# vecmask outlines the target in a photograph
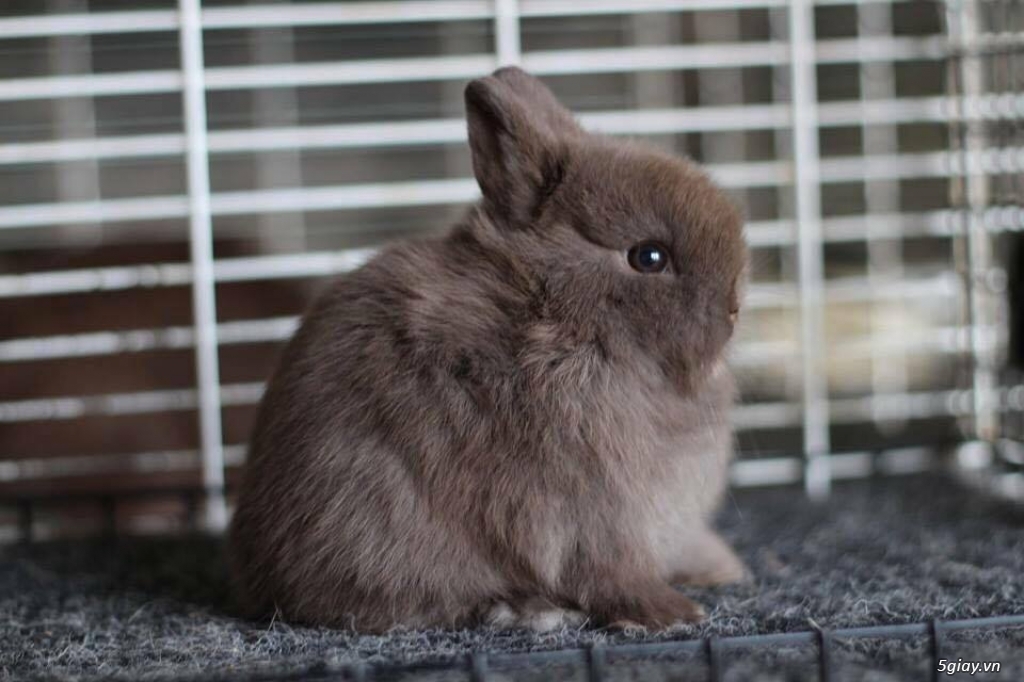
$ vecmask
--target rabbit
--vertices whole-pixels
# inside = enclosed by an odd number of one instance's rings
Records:
[[[696,165],[649,147],[585,132],[542,82],[516,67],[506,67],[468,84],[465,93],[472,166],[483,197],[446,235],[390,245],[356,271],[340,276],[312,305],[281,357],[260,406],[230,531],[232,570],[239,602],[249,613],[370,633],[405,628],[485,626],[545,630],[571,625],[663,629],[704,618],[704,610],[672,584],[718,584],[744,578],[745,565],[709,526],[709,517],[725,488],[732,447],[729,411],[736,389],[722,358],[737,320],[748,259],[740,212]]]

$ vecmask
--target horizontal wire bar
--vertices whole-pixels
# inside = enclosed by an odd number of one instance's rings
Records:
[[[30,273],[0,276],[0,298],[108,291],[165,286],[181,286],[191,283],[191,269],[187,263],[167,263]],[[370,248],[338,251],[225,259],[215,261],[214,276],[217,283],[326,276],[347,272],[365,263],[377,250]],[[953,296],[960,292],[955,273],[940,273],[924,278],[880,285],[859,277],[831,279],[826,282],[828,300],[839,303],[926,296]],[[792,306],[796,286],[791,283],[759,283],[748,290],[745,303],[747,308]]]
[[[656,12],[739,10],[739,9],[781,7],[787,5],[787,0],[589,0],[585,4],[574,0],[520,0],[520,16],[525,17],[584,16],[603,14],[631,14]]]
[[[363,148],[464,143],[466,139],[465,121],[461,118],[406,121],[212,131],[208,134],[210,153],[217,154],[303,149]],[[734,106],[592,112],[579,115],[581,122],[596,131],[611,134],[631,135],[775,129],[788,129],[791,112],[787,103]],[[960,107],[957,100],[943,97],[911,98],[865,102],[859,100],[821,103],[819,127],[926,122],[947,123],[951,120],[1024,120],[1024,94],[1005,93],[975,98]],[[184,152],[184,136],[173,133],[18,143],[0,146],[0,164],[40,163],[92,159],[121,159],[145,157],[177,156]]]
[[[211,207],[214,216],[303,211],[341,210],[405,206],[445,205],[467,203],[478,199],[477,184],[473,178],[447,179],[223,192],[211,195]],[[0,229],[6,229],[147,219],[154,220],[187,217],[188,202],[185,196],[153,196],[122,199],[16,205],[0,208]],[[924,152],[926,153],[824,158],[821,162],[820,181],[827,183],[888,179],[892,180],[935,177],[958,177],[965,173],[964,155],[950,152]],[[788,161],[758,161],[708,164],[704,167],[720,185],[729,188],[785,186],[791,182],[792,166]],[[966,167],[970,172],[1005,174],[1024,172],[1024,148],[991,148],[969,158]]]
[[[206,86],[208,91],[258,88],[396,83],[402,82],[453,80],[467,80],[494,70],[498,65],[494,55],[487,53],[447,56],[427,56],[411,58],[364,60],[215,67],[206,69]]]
[[[833,479],[850,480],[870,477],[878,473],[885,473],[889,475],[908,475],[933,470],[938,462],[940,453],[934,447],[918,446],[917,447],[895,448],[871,452],[849,452],[833,453],[829,455],[830,473]],[[743,482],[747,487],[757,485],[770,485],[775,483],[768,483],[769,476],[757,477],[758,472],[751,466],[748,473],[734,467],[731,474],[733,481],[737,475],[747,475]],[[786,481],[778,480],[779,484],[800,482],[804,475],[800,460],[794,460],[792,467],[795,471],[786,472],[794,476]],[[756,459],[742,460],[736,463],[753,465],[761,460]],[[780,472],[775,472],[777,479]]]
[[[523,67],[538,75],[567,75],[709,68],[721,68],[751,66],[768,66],[786,63],[789,56],[789,45],[782,41],[749,43],[741,42],[731,43],[588,49],[565,49],[524,53],[522,59]]]
[[[197,450],[168,450],[136,453],[89,454],[9,460],[0,460],[0,481],[5,483],[18,481],[59,478],[68,478],[109,473],[164,473],[174,471],[200,471],[202,459]],[[224,452],[226,466],[239,466],[244,462],[246,445],[225,446]]]
[[[131,33],[173,31],[178,29],[178,19],[177,12],[170,10],[134,10],[130,11],[74,13],[65,13],[53,15],[34,15],[0,18],[0,39],[117,33]]]
[[[0,297],[31,296],[100,291],[110,291],[161,286],[183,286],[191,283],[191,267],[185,263],[172,263],[44,272],[0,276]],[[224,259],[214,262],[214,276],[217,283],[323,276],[349,271],[365,262],[377,251],[373,249],[349,249],[337,251]]]
[[[166,328],[97,332],[11,339],[0,341],[0,362],[21,361],[89,356],[168,349],[190,348],[193,342],[191,326]],[[861,359],[881,350],[900,352],[909,349],[939,353],[963,351],[970,332],[967,328],[937,326],[918,332],[883,335],[875,334],[846,339],[830,347],[830,359],[837,360]],[[273,257],[270,262],[259,258],[219,261],[217,282],[249,280],[251,267],[259,268],[264,276],[295,276],[297,272],[314,272],[325,275],[343,272],[363,263],[374,252],[370,249],[335,254],[301,254]],[[217,337],[225,344],[267,342],[284,340],[296,329],[297,317],[277,317],[220,323]],[[768,360],[791,359],[798,354],[799,348],[789,341],[762,342],[738,343],[731,356],[731,363],[737,367],[761,366]],[[128,271],[118,276],[114,273],[96,276],[100,288],[125,288],[135,284],[146,286],[153,282]],[[189,266],[170,266],[170,271],[165,271],[162,279],[179,285],[190,282]],[[772,300],[788,296],[773,288],[759,296],[755,287],[753,308],[769,306]],[[836,296],[837,301],[848,300],[846,292],[860,288],[862,282],[843,283],[843,292]],[[983,330],[988,343],[995,343],[997,336],[994,329]],[[85,278],[71,276],[70,281],[93,290]],[[913,290],[931,289],[936,281],[929,279]],[[56,273],[37,273],[28,277],[45,278]],[[939,290],[948,289],[950,282],[944,278]],[[138,266],[142,271],[152,266]]]
[[[202,11],[203,28],[207,30],[335,25],[354,25],[370,23],[401,23],[493,19],[493,3],[483,0],[390,0],[386,2],[334,2],[289,4],[285,11],[277,7],[245,6],[207,8]],[[178,14],[171,10],[134,10],[8,17],[0,19],[0,39],[117,33],[169,32],[178,29]],[[571,0],[520,0],[520,17],[586,16],[606,14],[632,14],[658,12],[729,10],[785,6],[786,0],[592,0],[582,3]],[[818,0],[818,4],[855,4],[876,0]]]
[[[18,481],[70,478],[109,473],[164,473],[172,471],[198,471],[201,465],[201,458],[197,450],[182,449],[126,453],[85,454],[0,460],[0,482],[7,483]],[[920,447],[888,450],[872,453],[837,453],[830,456],[839,463],[837,477],[854,479],[870,476],[876,467],[908,474],[929,470],[937,457],[933,448]],[[800,457],[779,456],[747,459],[739,459],[732,463],[730,478],[733,485],[747,487],[794,483],[802,478],[802,469]],[[227,466],[241,466],[245,461],[247,444],[239,443],[224,446],[225,462]]]
[[[175,326],[166,328],[100,332],[22,338],[0,341],[0,362],[29,361],[145,352],[157,350],[189,349],[194,346],[194,332],[192,326]],[[294,316],[276,317],[218,323],[217,328],[217,339],[221,345],[273,342],[287,340],[297,328],[299,318]]]
[[[95,395],[54,397],[0,401],[0,423],[81,419],[87,417],[110,417],[194,410],[198,404],[196,391],[192,389],[165,389]],[[963,389],[880,394],[849,398],[833,398],[829,404],[830,424],[872,422],[880,412],[899,420],[965,415],[970,413],[971,390]],[[780,428],[800,425],[802,412],[800,404],[792,402],[742,404],[736,406],[732,413],[734,427],[739,430]],[[221,384],[221,401],[226,406],[256,405],[262,397],[263,382]],[[1000,409],[1024,409],[1024,405],[1019,405],[1022,393],[1011,387],[1002,387]]]
[[[420,206],[468,203],[476,200],[479,194],[476,182],[471,178],[380,183],[353,184],[336,186],[222,192],[211,195],[211,209],[214,216],[239,215],[280,212],[358,209],[403,206]],[[5,229],[65,224],[104,223],[146,219],[153,220],[183,218],[188,216],[188,198],[180,195],[90,201],[19,205],[0,209],[0,229]]]
[[[707,648],[708,638],[702,639],[614,644],[601,647],[607,661],[613,661],[617,658],[636,657],[652,658],[671,653],[697,653]],[[785,645],[814,645],[820,636],[816,630],[734,636],[714,636],[715,645],[719,651]],[[510,670],[521,666],[563,662],[572,663],[585,660],[586,649],[561,649],[548,651],[489,654],[489,663],[492,670]],[[928,635],[929,623],[908,623],[857,627],[829,630],[829,636],[833,639],[893,638],[897,639]],[[1024,615],[1007,615],[941,622],[943,631],[997,628],[1024,627]],[[402,671],[418,671],[426,668],[417,664],[373,666],[373,674],[385,674]],[[449,667],[460,666],[461,662],[452,662]]]
[[[493,18],[492,4],[486,0],[392,0],[387,2],[337,2],[289,4],[285,10],[278,6],[221,7],[204,9],[202,13],[203,29],[224,29],[342,25],[480,20]]]
[[[843,336],[842,340],[829,341],[828,363],[837,363],[868,359],[875,356],[883,357],[887,354],[901,354],[913,349],[921,358],[966,352],[970,347],[972,328],[964,326],[930,326],[922,325],[920,329],[895,332],[880,332],[857,336]],[[794,339],[776,341],[738,341],[730,356],[730,366],[744,370],[767,366],[769,362],[788,361],[799,357],[799,346]],[[999,330],[993,326],[976,330],[982,335],[982,347],[994,348],[999,340]],[[4,345],[0,341],[0,362],[5,359]],[[45,337],[37,340],[44,343],[54,337]],[[26,339],[25,347],[30,347]]]
[[[926,37],[891,36],[826,39],[816,41],[814,47],[815,60],[818,64],[855,63],[886,61],[936,60],[948,57],[950,50],[948,39],[944,34]]]
[[[180,326],[164,328],[98,332],[17,338],[0,341],[0,362],[32,361],[191,348],[194,341],[191,327]],[[961,352],[968,348],[970,328],[937,326],[923,329],[916,333],[875,334],[849,338],[830,346],[830,361],[844,361],[868,358],[874,353],[902,353],[909,349],[939,354]],[[288,339],[297,327],[298,317],[287,316],[218,323],[218,339],[222,345],[276,342]],[[799,348],[792,340],[779,341],[739,341],[731,353],[730,364],[738,369],[762,366],[768,361],[791,359],[798,356]],[[988,345],[997,342],[997,329],[983,329]]]
[[[148,264],[142,265],[4,275],[0,275],[0,298],[181,285],[191,283],[190,269],[184,264]],[[323,276],[343,272],[358,266],[373,254],[374,249],[357,249],[335,252],[315,252],[277,256],[263,256],[222,260],[217,263],[218,281],[247,281],[265,279]],[[913,214],[877,214],[829,218],[824,222],[826,243],[866,239],[868,224],[888,230],[894,238],[931,237],[948,237],[958,233],[963,214],[955,209]],[[793,222],[783,221],[754,221],[746,226],[748,242],[755,247],[792,245],[795,241]],[[1024,208],[1017,206],[995,206],[986,210],[981,217],[986,230],[994,232],[1024,229]]]
[[[163,328],[92,332],[15,338],[0,341],[0,363],[72,358],[192,348],[194,343],[193,329],[188,325]],[[871,334],[847,338],[830,345],[829,358],[832,362],[865,359],[879,353],[901,353],[911,350],[935,355],[962,352],[969,348],[971,329],[967,327],[934,326],[911,332]],[[286,340],[297,330],[299,318],[294,315],[218,323],[217,336],[221,345],[278,342]],[[800,347],[792,340],[768,341],[750,341],[740,340],[731,352],[730,365],[736,368],[750,368],[764,366],[768,361],[788,360],[798,356]],[[998,338],[996,328],[982,329],[986,344],[995,344]]]
[[[32,296],[79,292],[119,290],[160,286],[181,286],[191,282],[191,267],[183,263],[115,267],[0,276],[0,297]],[[214,276],[217,283],[329,275],[349,271],[366,262],[374,254],[374,249],[356,249],[336,252],[217,260],[214,267]],[[837,304],[844,303],[926,297],[950,297],[960,294],[959,281],[955,273],[944,272],[924,277],[880,284],[863,277],[834,278],[826,282],[825,300]],[[750,287],[745,298],[746,309],[785,307],[794,305],[795,283],[759,283]]]
[[[141,220],[155,220],[188,217],[188,198],[183,195],[171,196],[158,196],[87,201],[16,205],[0,208],[0,229],[31,227],[66,224],[101,223]]]
[[[121,416],[195,410],[198,405],[198,395],[196,389],[168,389],[94,395],[45,398],[0,402],[0,423],[13,423],[31,421],[75,419],[96,416]],[[256,404],[262,396],[263,382],[220,384],[221,405],[232,406]]]
[[[444,56],[259,65],[208,67],[204,72],[208,91],[280,87],[325,86],[470,79],[499,66],[493,53]],[[789,44],[782,41],[767,41],[615,48],[569,49],[527,52],[522,55],[522,66],[538,75],[554,75],[779,65],[789,61]],[[180,72],[175,70],[34,77],[0,80],[0,102],[75,96],[104,96],[179,92],[183,82]],[[948,43],[942,37],[886,37],[872,40],[870,52],[864,52],[859,39],[830,39],[817,42],[818,63],[863,62],[866,58],[874,61],[940,59],[948,56]]]
[[[0,80],[0,101],[14,101],[68,97],[88,97],[170,93],[179,92],[184,81],[181,72],[176,70],[151,70],[151,71],[78,75],[70,76],[51,76]]]

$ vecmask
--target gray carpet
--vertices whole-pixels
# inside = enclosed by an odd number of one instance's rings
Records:
[[[166,539],[121,539],[115,543],[67,542],[0,548],[0,679],[247,679],[256,675],[284,679],[309,677],[345,679],[338,671],[348,663],[395,664],[450,660],[472,651],[517,652],[637,642],[644,638],[585,630],[543,636],[482,631],[416,631],[374,636],[235,619],[227,599],[220,542],[207,537]],[[735,491],[721,513],[721,528],[749,563],[756,577],[754,583],[729,588],[687,591],[709,608],[708,623],[649,639],[689,639],[710,634],[722,636],[925,621],[1024,613],[1024,513],[989,503],[939,477],[927,476],[839,485],[828,506],[812,505],[797,488]],[[834,644],[835,680],[929,679],[929,650],[925,638],[910,640],[844,640]],[[721,665],[724,680],[817,680],[814,646],[723,651]],[[969,679],[1024,680],[1024,628],[956,633],[946,636],[944,654],[955,660],[998,660],[1004,665],[999,676],[975,675]],[[667,680],[705,679],[707,672],[704,655],[619,656],[610,651],[606,679]],[[496,661],[492,680],[586,679],[580,663],[527,664]],[[373,679],[469,680],[468,672],[437,671],[425,676],[392,670]]]

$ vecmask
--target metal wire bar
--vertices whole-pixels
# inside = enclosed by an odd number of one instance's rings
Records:
[[[394,207],[461,204],[477,200],[478,188],[472,177],[452,179],[360,184],[269,190],[253,190],[215,193],[210,196],[212,216],[225,216],[277,212],[342,210]],[[978,153],[965,162],[955,154],[938,152],[848,158],[838,157],[820,160],[818,181],[824,183],[858,181],[869,177],[895,179],[960,176],[965,172],[997,174],[1017,173],[1024,170],[1024,149],[991,148]],[[122,221],[178,219],[188,216],[189,202],[185,196],[153,196],[90,202],[71,202],[17,205],[0,209],[0,229],[42,227],[78,222],[97,222],[110,223]],[[793,165],[782,160],[709,165],[706,170],[723,186],[728,188],[785,186],[793,181]]]
[[[0,362],[95,355],[195,347],[193,327],[169,327],[158,329],[143,329],[22,338],[0,341]],[[950,275],[940,275],[902,281],[898,287],[876,287],[863,277],[837,279],[825,285],[825,300],[836,304],[881,299],[892,300],[956,296],[955,281]],[[857,358],[870,353],[872,345],[895,350],[911,346],[945,352],[963,350],[968,329],[960,327],[934,327],[917,334],[873,335],[849,338],[837,344],[835,354],[842,359]],[[221,323],[217,325],[218,337],[223,333],[222,343],[247,343],[282,340],[295,329],[297,317],[284,316]],[[751,286],[747,309],[784,308],[795,305],[795,291],[787,284],[763,283]],[[97,278],[67,277],[84,290],[114,290],[144,286],[128,271],[118,281],[113,277],[104,279],[102,271]],[[782,342],[754,342],[749,351],[773,357],[785,356],[793,352]],[[158,284],[165,286],[181,285],[190,282],[189,271],[173,269]],[[244,272],[238,277],[216,276],[215,281],[240,281],[254,277],[253,272]],[[339,258],[339,264],[325,266],[332,269],[327,274],[346,271],[349,264]],[[745,344],[741,344],[734,360],[743,365]],[[985,344],[993,343],[993,327],[985,332]],[[303,276],[293,272],[292,277]]]
[[[75,357],[92,357],[117,354],[193,348],[195,344],[195,335],[192,326],[176,326],[167,328],[70,334],[42,337],[17,338],[0,342],[0,362],[12,362]],[[219,346],[246,343],[278,342],[287,340],[297,327],[298,318],[294,316],[278,317],[220,323],[216,326]]]
[[[192,283],[191,265],[179,263],[154,264],[29,273],[18,275],[0,276],[0,297],[34,296],[95,291],[111,291],[162,286],[180,286]],[[322,276],[349,271],[365,263],[377,250],[371,249],[346,249],[341,251],[225,259],[214,261],[214,278],[217,283]]]
[[[833,678],[832,671],[831,633],[826,629],[820,627],[817,631],[818,664],[819,678],[821,682],[831,682]]]
[[[720,682],[723,678],[723,667],[721,661],[721,649],[719,645],[719,637],[712,635],[704,639],[704,646],[707,658],[708,674],[708,679],[712,682]]]
[[[0,460],[0,482],[68,478],[84,475],[127,472],[136,473],[158,473],[195,470],[201,466],[201,454],[194,450],[169,450],[163,451],[105,454],[83,454],[64,456]],[[244,462],[246,446],[239,444],[224,446],[224,466],[238,466]]]
[[[224,484],[224,465],[221,418],[221,390],[219,379],[217,325],[214,281],[213,243],[209,173],[206,136],[207,131],[202,34],[199,0],[179,0],[180,24],[179,38],[184,81],[185,132],[187,145],[187,176],[189,207],[190,243],[197,385],[203,480],[207,489],[206,504],[206,526],[213,531],[223,530],[227,522],[227,506],[222,492]]]
[[[520,39],[520,10],[518,0],[494,0],[495,15],[494,19],[495,31],[495,47],[498,66],[518,65],[522,58]]]
[[[4,460],[0,462],[0,482],[71,478],[78,476],[121,472],[150,473],[197,470],[201,462],[200,454],[194,450],[172,450],[164,451],[104,454],[85,454]],[[837,479],[860,479],[879,473],[902,475],[932,470],[937,457],[936,447],[922,446],[913,448],[902,448],[877,452],[833,453],[833,476]],[[732,464],[730,476],[732,484],[739,487],[791,484],[802,480],[800,461],[797,457],[779,456],[736,461]],[[224,446],[225,467],[235,467],[244,464],[246,444],[234,444]]]
[[[271,7],[245,6],[205,8],[202,13],[203,29],[228,29],[367,24],[454,21],[494,18],[493,4],[487,0],[391,0],[387,2],[334,2],[290,4],[287,13]],[[0,39],[22,38],[42,36],[118,33],[167,32],[177,30],[177,13],[169,10],[133,10],[85,13],[70,13],[53,16],[12,17],[0,19]],[[784,6],[787,0],[592,0],[584,4],[572,0],[521,0],[520,14],[524,17],[542,17],[682,11],[706,11]],[[851,0],[819,0],[817,4],[851,4]],[[853,0],[854,4],[876,0]]]
[[[195,340],[192,326],[174,326],[165,328],[142,329],[16,338],[0,342],[0,362],[24,362],[50,359],[101,356],[194,348]],[[924,354],[939,355],[961,353],[968,349],[971,329],[965,326],[936,326],[915,332],[881,332],[844,338],[829,349],[832,362],[852,361],[889,354],[902,354],[909,350]],[[217,328],[219,346],[242,344],[282,342],[287,340],[297,328],[299,319],[296,315],[218,323]],[[759,367],[768,362],[794,359],[800,348],[790,340],[758,341],[740,340],[729,355],[730,366],[737,368]],[[986,344],[995,344],[998,339],[998,328],[992,327],[985,330]]]
[[[484,652],[477,651],[470,654],[467,662],[469,670],[471,682],[486,682],[488,675],[488,655]]]
[[[0,298],[48,295],[94,291],[111,291],[162,286],[181,286],[192,282],[191,268],[187,264],[165,263],[134,266],[118,266],[0,276]],[[251,281],[282,278],[298,278],[339,274],[358,267],[369,259],[375,251],[369,248],[294,255],[223,259],[215,261],[214,276],[217,283]],[[745,306],[749,308],[790,305],[795,290],[787,283],[759,283],[750,290]],[[928,286],[936,286],[937,295],[946,295],[956,283],[955,276],[942,274],[900,284],[872,294],[896,296],[915,296]],[[828,286],[834,297],[845,301],[864,300],[859,293],[867,283],[863,277],[830,279]]]
[[[865,234],[868,259],[868,277],[882,286],[885,282],[897,281],[904,275],[902,234],[888,232],[885,225],[868,220]],[[904,354],[891,352],[891,348],[877,346],[871,360],[872,387],[874,392],[888,393],[906,390],[908,383],[908,359]],[[875,62],[862,58],[859,79],[860,93],[865,106],[872,101],[893,99],[897,91],[893,64],[886,62]],[[892,5],[877,3],[858,5],[858,30],[865,57],[870,51],[872,37],[892,35],[893,31]],[[864,213],[870,216],[880,213],[889,214],[898,212],[901,204],[901,189],[898,182],[872,177],[863,182]],[[864,155],[877,155],[900,149],[897,127],[871,122],[862,114],[861,141]],[[891,323],[891,301],[871,306],[870,323],[873,330],[883,332]],[[890,432],[906,425],[892,420],[885,413],[878,413],[875,420],[879,427]]]
[[[59,201],[94,201],[100,199],[100,178],[98,165],[94,159],[85,159],[74,163],[61,164],[53,169],[56,176],[56,194]],[[62,139],[95,138],[97,134],[97,122],[95,101],[85,98],[63,98],[50,101],[57,136]],[[91,72],[93,68],[93,51],[90,36],[65,35],[50,37],[47,42],[51,72],[62,75]],[[80,225],[72,223],[61,227],[56,237],[60,243],[81,246],[94,246],[100,235],[95,225]],[[46,7],[49,12],[80,11],[87,6],[85,0],[46,0]]]
[[[10,423],[45,420],[63,420],[94,416],[118,416],[148,414],[171,411],[203,410],[203,389],[156,390],[83,396],[44,398],[0,402],[0,423]],[[219,408],[223,406],[244,405],[257,403],[263,392],[263,382],[250,382],[230,384],[213,384],[213,389],[216,393]]]
[[[800,312],[800,334],[803,413],[803,445],[806,458],[805,483],[806,491],[811,498],[820,499],[829,494],[830,478],[827,454],[830,449],[828,390],[824,364],[825,335],[822,293],[824,277],[820,196],[821,175],[816,104],[818,99],[813,55],[814,43],[813,4],[808,0],[795,0],[788,9],[792,95],[795,214],[799,236],[797,248]]]
[[[263,152],[290,149],[332,149],[451,144],[464,143],[466,136],[464,119],[459,118],[291,127],[272,126],[247,129],[212,131],[208,133],[208,150],[211,155]],[[686,109],[655,109],[590,112],[578,116],[586,127],[609,134],[638,135],[735,130],[759,130],[788,127],[791,119],[790,106],[785,103],[733,106],[704,106]],[[978,96],[961,107],[951,98],[938,97],[873,100],[869,102],[844,101],[819,104],[819,128],[868,124],[873,125],[921,122],[943,123],[959,119],[1006,120],[1024,119],[1024,95],[1004,93]],[[174,132],[148,135],[115,136],[75,140],[12,143],[0,147],[0,165],[61,162],[89,159],[117,160],[177,156],[185,152],[185,136]]]
[[[942,658],[942,645],[940,621],[936,619],[931,619],[928,623],[928,629],[930,645],[930,650],[932,657],[932,679],[936,680],[940,679],[940,667],[939,663]]]
[[[369,682],[372,678],[372,672],[364,662],[358,662],[345,666],[346,673],[351,682]]]
[[[321,86],[468,79],[495,68],[500,64],[495,54],[463,54],[455,56],[442,56],[266,65],[211,67],[204,69],[205,87],[210,91],[271,87]],[[522,55],[522,66],[538,75],[630,72],[644,70],[668,70],[754,66],[759,67],[789,63],[790,49],[786,43],[769,41],[671,46],[573,49],[527,52]],[[153,71],[10,79],[0,81],[0,101],[15,101],[57,97],[131,95],[179,92],[183,85],[182,75],[173,69]],[[871,42],[870,59],[879,61],[938,60],[948,56],[948,45],[942,38],[890,37]],[[809,46],[808,58],[820,64],[856,62],[863,46],[856,40],[833,39],[819,41]]]
[[[988,279],[993,265],[990,240],[980,216],[990,201],[989,183],[982,159],[989,142],[984,128],[979,121],[971,121],[961,128],[963,143],[963,193],[966,204],[964,213],[967,256],[965,278],[969,322],[972,328],[990,324],[996,313],[996,301]],[[978,12],[975,0],[959,0],[948,5],[948,23],[953,44],[963,53],[955,63],[963,92],[969,97],[975,96],[985,88],[981,59],[969,53],[979,40]],[[972,335],[972,385],[974,400],[974,432],[980,438],[991,441],[998,436],[999,421],[994,398],[997,383],[995,359],[991,350],[982,346],[980,335],[976,333]]]
[[[588,682],[602,682],[605,678],[606,665],[605,646],[595,643],[586,650],[586,663],[588,675]]]
[[[200,393],[193,389],[168,389],[81,396],[52,397],[0,402],[0,423],[11,423],[149,414],[172,411],[188,411],[198,408]],[[885,410],[895,418],[918,419],[969,414],[973,397],[969,388],[870,395],[851,398],[835,398],[824,416],[834,423],[871,422],[874,409]],[[737,406],[732,412],[734,429],[784,428],[803,424],[799,402],[764,402]],[[218,394],[222,406],[242,406],[256,404],[262,395],[264,383],[260,382],[221,384]],[[1019,409],[1017,387],[1002,387],[997,390],[997,410]]]

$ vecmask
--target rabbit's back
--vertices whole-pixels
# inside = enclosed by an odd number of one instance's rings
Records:
[[[345,625],[354,617],[357,626],[375,630],[392,624],[459,620],[477,593],[501,591],[498,579],[460,528],[431,501],[431,480],[440,477],[458,488],[458,471],[435,456],[453,449],[458,423],[472,424],[472,400],[451,391],[438,377],[444,373],[445,340],[452,332],[452,323],[437,326],[429,299],[440,296],[437,284],[450,276],[431,242],[389,251],[359,271],[340,278],[317,301],[286,350],[261,405],[231,535],[234,572],[241,601],[265,612],[277,608],[294,620]]]

